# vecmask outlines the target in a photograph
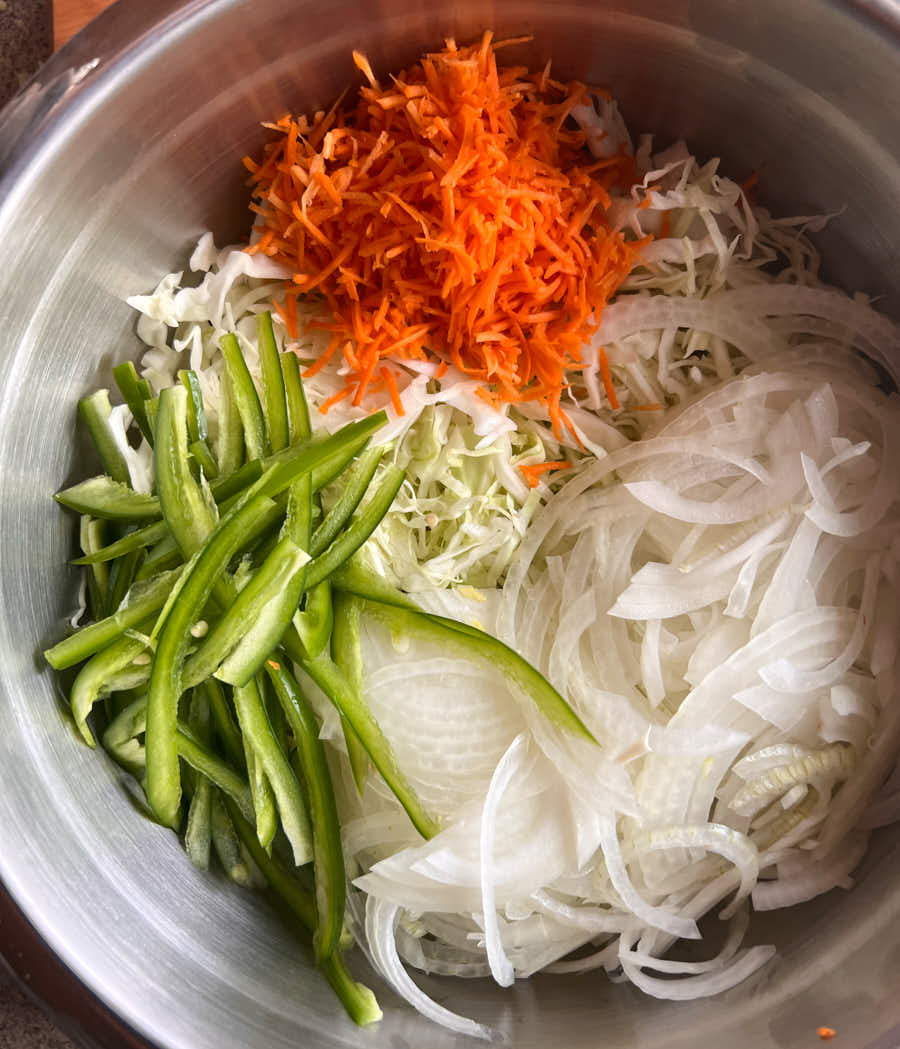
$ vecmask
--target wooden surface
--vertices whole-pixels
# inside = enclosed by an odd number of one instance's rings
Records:
[[[106,7],[111,4],[114,0],[53,0],[54,34],[54,47],[59,47]]]

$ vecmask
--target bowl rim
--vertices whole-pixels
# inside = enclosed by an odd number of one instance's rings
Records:
[[[131,58],[169,42],[172,34],[186,28],[189,23],[238,0],[158,0],[151,5],[142,0],[117,0],[50,57],[11,101],[0,112],[0,208],[5,207],[19,178],[51,145],[52,132],[83,108],[89,109],[97,98],[114,86],[116,70]],[[0,872],[0,928],[5,933],[0,950],[0,964],[11,970],[19,986],[77,1043],[93,1049],[165,1049],[157,1043],[146,1039],[110,1008],[50,945],[33,923]],[[818,0],[824,6],[841,9],[900,47],[900,0]],[[896,1049],[900,1044],[899,1024],[864,1049]]]

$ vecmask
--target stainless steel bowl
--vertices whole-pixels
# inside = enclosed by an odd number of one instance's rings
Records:
[[[491,0],[194,0],[186,4],[123,0],[53,59],[0,127],[0,154],[7,165],[0,195],[0,695],[0,878],[35,930],[89,989],[143,1039],[168,1049],[310,1046],[450,1047],[460,1041],[423,1021],[381,988],[385,1020],[362,1033],[344,1018],[305,950],[263,900],[192,870],[174,836],[141,818],[120,773],[77,741],[63,719],[55,679],[36,656],[74,602],[72,522],[50,502],[53,491],[86,468],[72,439],[75,401],[113,363],[138,352],[125,295],[148,287],[186,256],[197,235],[212,228],[220,242],[239,237],[248,224],[240,156],[264,138],[258,123],[289,106],[307,110],[330,100],[349,81],[351,48],[364,48],[379,70],[404,64],[448,33],[465,40],[489,25],[501,33],[533,32],[532,60],[553,58],[559,74],[611,85],[633,130],[655,131],[661,142],[685,136],[698,154],[723,155],[725,169],[741,178],[759,169],[762,195],[776,210],[812,214],[844,210],[821,238],[828,277],[850,289],[866,289],[897,309],[900,230],[900,9],[890,0],[855,6],[822,0]],[[504,993],[482,981],[428,980],[436,998],[497,1026],[517,1049],[559,1044],[570,1049],[711,1046],[744,1049],[800,1049],[816,1044],[819,1023],[837,1028],[841,1049],[890,1049],[900,1043],[900,837],[886,832],[876,840],[852,893],[838,892],[754,926],[756,940],[775,939],[781,954],[759,979],[716,1000],[666,1005],[596,977],[532,979]]]

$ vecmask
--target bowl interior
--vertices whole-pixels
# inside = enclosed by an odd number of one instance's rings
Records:
[[[36,928],[79,977],[141,1034],[166,1049],[250,1046],[453,1046],[462,1040],[428,1024],[379,985],[385,1020],[364,1033],[345,1020],[301,942],[262,898],[192,869],[174,836],[139,816],[140,800],[113,764],[80,744],[66,720],[54,677],[38,656],[75,603],[73,524],[51,501],[53,491],[90,468],[84,447],[73,439],[75,402],[119,361],[137,356],[133,314],[123,301],[186,260],[198,235],[210,228],[220,245],[242,237],[249,223],[240,157],[265,139],[259,122],[292,107],[300,112],[328,103],[354,76],[349,52],[362,48],[379,71],[395,68],[450,35],[465,40],[492,26],[499,35],[534,33],[521,55],[536,64],[552,57],[557,74],[611,87],[633,133],[654,132],[659,145],[684,137],[698,157],[722,155],[724,170],[740,179],[759,170],[762,196],[775,212],[839,213],[820,239],[829,280],[882,297],[890,311],[900,282],[900,129],[889,101],[900,94],[900,49],[887,32],[843,7],[813,0],[591,2],[378,0],[263,0],[190,3],[151,32],[135,32],[141,0],[124,0],[95,31],[56,57],[52,72],[84,62],[102,45],[102,61],[34,133],[26,137],[6,178],[0,213],[0,333],[0,581],[0,877]],[[429,993],[452,1008],[495,1025],[517,1049],[550,1045],[564,1031],[569,1049],[731,1044],[736,1049],[809,1046],[820,1023],[836,1027],[846,1048],[896,1044],[900,1022],[895,973],[900,962],[900,836],[887,831],[877,837],[854,888],[753,924],[754,941],[778,943],[780,957],[755,980],[713,1001],[663,1004],[597,976],[533,979],[503,993],[485,981],[428,980]]]

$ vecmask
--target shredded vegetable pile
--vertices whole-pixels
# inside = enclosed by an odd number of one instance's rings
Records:
[[[593,161],[583,150],[584,132],[566,126],[567,118],[587,109],[587,90],[580,84],[562,84],[521,67],[498,69],[490,33],[481,44],[459,49],[452,43],[381,86],[363,55],[353,55],[367,79],[354,112],[333,108],[312,118],[284,116],[273,127],[279,134],[259,163],[247,157],[263,232],[251,248],[282,262],[291,272],[294,288],[285,295],[285,319],[296,336],[296,296],[318,290],[328,303],[330,340],[315,369],[341,351],[351,369],[346,385],[324,404],[349,396],[358,407],[373,380],[386,386],[401,412],[393,371],[382,363],[395,358],[445,361],[485,384],[478,390],[493,402],[539,401],[559,429],[561,396],[567,370],[580,364],[580,346],[598,323],[604,305],[632,267],[637,247],[607,225],[608,188],[630,182],[631,160],[624,153]]]
[[[280,703],[296,693],[305,718],[280,733],[277,701],[267,711],[278,747],[299,763],[323,740],[334,809],[329,853],[314,860],[318,899],[294,908],[305,925],[328,927],[332,947],[352,937],[395,990],[422,1014],[460,1033],[490,1039],[488,1027],[428,998],[408,971],[495,979],[502,987],[533,974],[601,971],[659,998],[694,999],[731,988],[766,966],[775,948],[744,945],[752,912],[799,904],[834,888],[849,889],[874,829],[900,819],[900,483],[891,454],[900,444],[897,328],[866,302],[822,285],[810,239],[824,218],[775,219],[680,142],[660,153],[646,135],[635,148],[608,96],[525,71],[496,69],[489,36],[475,48],[449,48],[385,83],[357,56],[367,80],[355,109],[275,122],[276,141],[252,170],[259,213],[248,243],[217,251],[208,233],[190,258],[191,280],[174,271],[151,294],[132,297],[145,353],[119,407],[93,400],[93,435],[118,474],[103,496],[149,513],[172,479],[152,440],[159,413],[185,447],[184,485],[214,519],[230,520],[233,478],[250,469],[283,471],[349,448],[339,471],[319,477],[304,526],[297,491],[271,509],[290,537],[288,578],[316,581],[264,666]],[[207,712],[192,699],[171,751],[232,800],[217,816],[221,864],[232,878],[297,898],[287,841],[303,854],[302,804],[265,804],[267,776],[285,790],[278,762],[259,772],[248,717],[266,704],[264,680],[257,698],[236,688]],[[103,690],[112,694],[104,740],[114,757],[141,778],[150,749],[142,690],[171,612],[173,578],[197,572],[201,537],[165,515],[143,560],[105,579],[105,607],[117,625],[114,683],[94,677],[72,700],[80,727]],[[243,604],[270,593],[249,635],[268,637],[287,604],[263,570],[274,548],[261,541],[230,566],[223,582]],[[217,664],[215,603],[182,639],[187,670],[231,683],[248,643]],[[309,418],[294,412],[276,452],[275,360],[290,390],[300,360]],[[335,976],[338,955],[322,969],[358,1022],[375,1018],[372,997]],[[89,517],[82,527],[93,619],[104,548]],[[728,925],[704,961],[671,956],[679,941],[700,940],[721,917]],[[80,651],[95,622],[50,651]],[[333,908],[347,872],[344,936]],[[515,195],[520,178],[557,201]],[[199,832],[188,820],[185,845],[197,863]],[[321,799],[311,802],[313,850],[321,827]],[[246,748],[227,726],[233,702]],[[186,435],[172,412],[187,402]],[[216,765],[196,749],[219,745]]]

